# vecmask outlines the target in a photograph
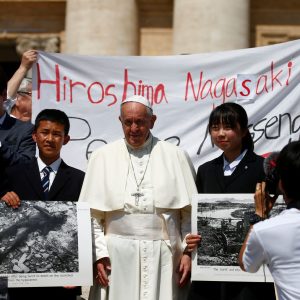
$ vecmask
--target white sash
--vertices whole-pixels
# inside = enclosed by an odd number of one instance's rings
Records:
[[[112,235],[118,235],[132,239],[143,240],[168,240],[169,238],[165,226],[164,219],[156,214],[126,214],[123,212],[107,212],[105,219],[105,233],[107,236]]]

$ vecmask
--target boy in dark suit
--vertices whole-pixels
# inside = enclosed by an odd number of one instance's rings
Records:
[[[60,110],[52,109],[45,109],[38,114],[35,121],[35,127],[32,136],[38,147],[39,155],[36,160],[31,161],[31,162],[10,167],[6,170],[5,182],[2,189],[7,193],[0,194],[1,200],[5,201],[7,205],[17,208],[22,204],[20,199],[33,200],[77,201],[79,196],[84,177],[84,172],[69,166],[61,159],[60,154],[62,146],[68,143],[70,139],[69,134],[70,123],[66,114]],[[49,288],[21,288],[9,289],[10,300],[21,299],[53,299],[76,300],[76,295],[80,294],[80,288],[75,288],[51,287]]]

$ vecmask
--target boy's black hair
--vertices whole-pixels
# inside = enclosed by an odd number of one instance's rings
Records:
[[[58,123],[63,125],[64,127],[64,131],[65,135],[68,135],[70,127],[70,124],[68,116],[62,111],[61,110],[53,109],[44,109],[38,114],[35,120],[35,131],[37,130],[41,121],[49,121]]]

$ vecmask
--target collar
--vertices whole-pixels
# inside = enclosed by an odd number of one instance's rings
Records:
[[[226,160],[225,156],[223,154],[223,170],[224,172],[228,171],[232,173],[234,170],[238,165],[241,161],[247,152],[247,149],[245,149],[235,160],[230,163]]]
[[[5,110],[8,114],[11,114],[11,111],[13,107],[16,103],[17,98],[13,99],[7,98],[7,100],[3,102],[3,106]]]
[[[4,122],[7,114],[5,112],[0,118],[0,125],[3,125]]]
[[[62,160],[63,159],[59,158],[51,164],[49,165],[52,169],[55,175],[57,174],[58,170],[59,167],[62,161]],[[37,159],[38,166],[39,168],[39,172],[41,173],[43,169],[47,166],[41,159],[39,156]]]
[[[126,145],[130,153],[139,153],[147,151],[148,149],[152,144],[153,137],[151,133],[150,131],[148,139],[145,142],[141,147],[137,148],[132,147],[126,140],[125,138],[124,140]]]

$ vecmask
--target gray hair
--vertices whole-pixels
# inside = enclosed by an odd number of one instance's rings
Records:
[[[32,90],[32,79],[28,78],[23,78],[19,87],[18,92],[31,92]]]

